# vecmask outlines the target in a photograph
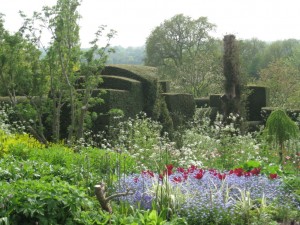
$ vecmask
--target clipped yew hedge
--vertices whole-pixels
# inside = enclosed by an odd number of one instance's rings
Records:
[[[248,120],[251,121],[262,121],[261,109],[268,106],[268,90],[265,86],[247,85],[247,90],[249,91],[249,95],[247,99]]]
[[[158,91],[158,84],[157,69],[153,67],[133,65],[114,65],[112,66],[106,66],[102,72],[102,75],[108,75],[119,76],[139,81],[142,83],[142,92],[144,105],[143,110],[148,116],[152,117],[156,100],[158,97],[159,92]]]
[[[209,107],[210,103],[210,99],[208,98],[195,98],[195,103],[197,108],[204,108]]]
[[[196,108],[194,97],[190,94],[170,93],[163,93],[167,107],[172,117],[173,121],[174,127],[176,127],[182,123],[183,121],[187,122],[185,121],[192,119],[195,112],[195,106]]]

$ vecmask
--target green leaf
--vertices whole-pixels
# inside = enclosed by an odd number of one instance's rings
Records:
[[[157,211],[156,210],[152,210],[149,215],[149,219],[151,220],[152,223],[152,221],[156,223],[158,219]]]

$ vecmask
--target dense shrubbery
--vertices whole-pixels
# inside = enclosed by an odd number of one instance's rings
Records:
[[[233,124],[223,125],[220,116],[213,122],[206,118],[198,116],[188,127],[180,132],[181,149],[176,148],[176,143],[170,142],[167,135],[161,136],[162,126],[140,114],[137,118],[120,123],[105,140],[97,136],[98,141],[88,142],[93,139],[85,139],[72,148],[59,144],[45,147],[26,134],[12,132],[8,123],[1,132],[0,181],[0,224],[30,224],[34,223],[45,224],[187,224],[277,224],[277,222],[290,222],[299,220],[300,195],[299,184],[299,141],[297,137],[285,144],[284,161],[278,165],[278,152],[269,150],[273,147],[259,133],[245,134]],[[94,195],[93,186],[101,181],[107,184],[106,196],[130,190],[135,194],[112,199],[113,215],[102,210]],[[92,146],[101,146],[101,149]]]
[[[54,180],[47,182],[39,180],[28,180],[20,180],[13,182],[1,183],[1,204],[2,204],[0,216],[8,216],[10,224],[32,224],[36,223],[41,224],[84,224],[82,216],[82,212],[87,211],[98,210],[97,202],[96,202],[84,192],[86,190],[71,185],[66,182],[58,181]],[[97,220],[102,221],[101,214],[99,214]]]

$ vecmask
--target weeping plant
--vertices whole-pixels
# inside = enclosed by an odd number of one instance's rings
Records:
[[[285,145],[284,145],[286,141],[288,141],[293,138],[297,137],[299,133],[299,129],[295,122],[291,120],[289,116],[282,110],[279,109],[272,112],[267,119],[265,131],[269,141],[276,144],[279,146],[278,150],[280,159],[280,163],[282,162],[283,158],[283,152]]]

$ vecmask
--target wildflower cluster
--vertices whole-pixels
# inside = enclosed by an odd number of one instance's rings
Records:
[[[285,199],[293,199],[294,197],[282,189],[282,181],[277,174],[271,174],[268,176],[261,174],[260,168],[254,168],[247,172],[241,168],[221,172],[214,169],[210,169],[206,170],[193,165],[186,168],[180,167],[176,169],[171,165],[167,165],[162,173],[155,173],[149,170],[145,170],[140,174],[129,175],[121,180],[119,190],[123,191],[128,188],[135,190],[135,194],[131,196],[126,196],[119,199],[125,201],[134,206],[139,206],[148,209],[150,209],[158,196],[156,190],[153,190],[153,187],[163,186],[168,182],[168,194],[174,195],[174,198],[180,198],[181,200],[177,213],[189,219],[195,217],[202,220],[210,216],[212,212],[225,212],[230,215],[233,214],[236,206],[247,193],[249,198],[254,201],[258,201],[263,198],[269,204]]]

